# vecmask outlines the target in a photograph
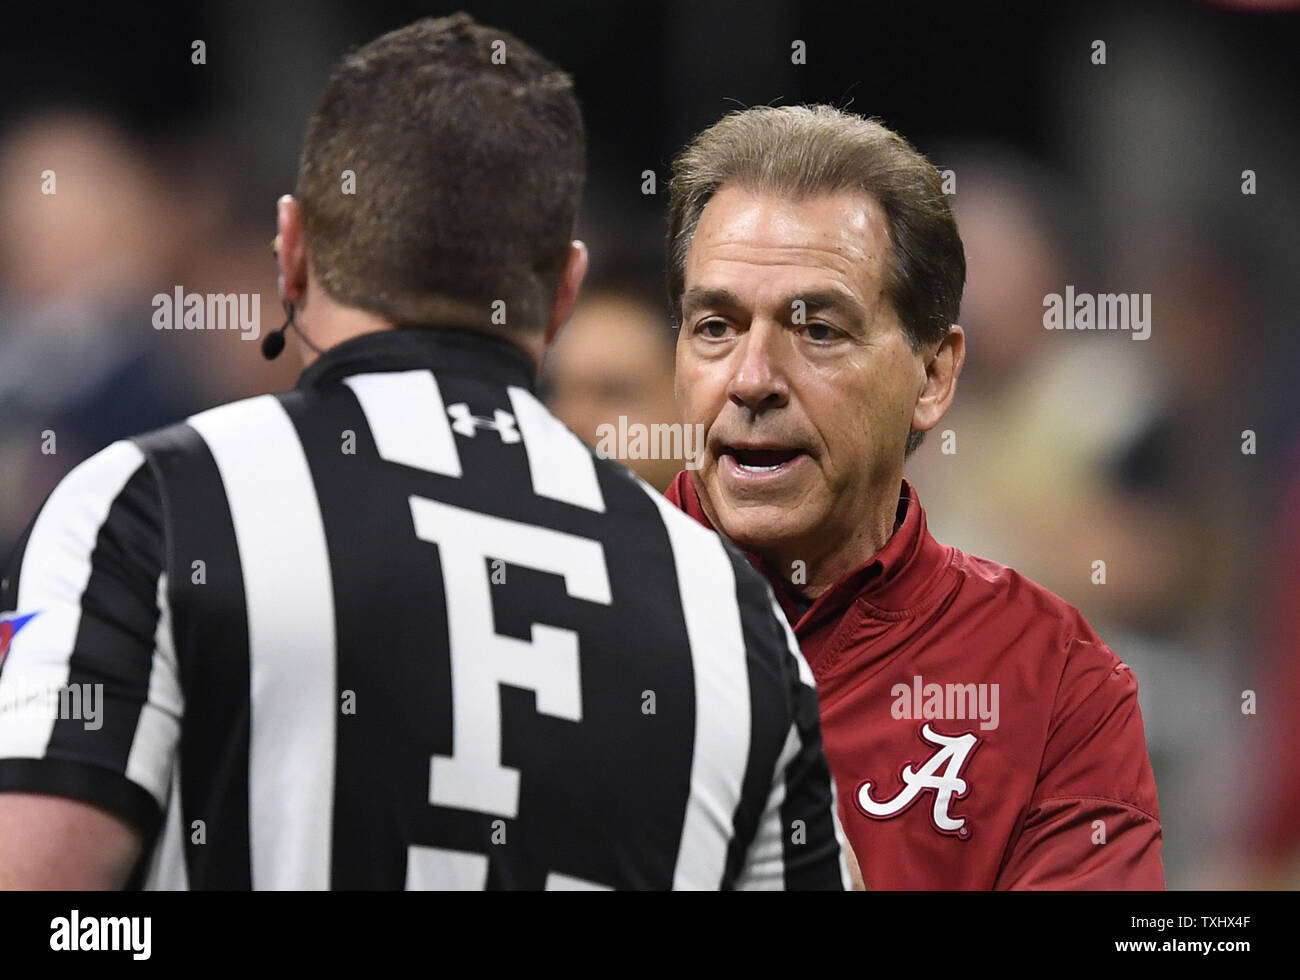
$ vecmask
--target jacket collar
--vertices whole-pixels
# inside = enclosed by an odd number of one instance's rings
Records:
[[[748,552],[747,557],[767,578],[797,632],[812,630],[829,619],[838,619],[857,601],[868,613],[884,619],[902,619],[942,598],[944,590],[933,587],[951,566],[954,550],[936,541],[928,531],[925,514],[913,485],[905,479],[902,483],[897,514],[901,524],[881,549],[867,561],[847,574],[809,605],[799,597],[790,583]],[[670,494],[685,512],[707,527],[712,527],[702,509],[694,483],[687,471],[682,471],[675,479]]]
[[[329,348],[300,374],[296,387],[301,390],[325,386],[355,374],[427,368],[436,371],[465,374],[534,390],[536,370],[531,359],[522,349],[507,341],[480,331],[432,325],[403,325],[393,329],[362,334]]]

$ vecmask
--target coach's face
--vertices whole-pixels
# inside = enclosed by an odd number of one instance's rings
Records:
[[[808,566],[853,565],[867,560],[891,533],[909,428],[929,429],[939,419],[926,399],[928,350],[913,351],[881,289],[890,245],[883,209],[865,193],[843,192],[800,200],[729,186],[714,194],[702,213],[686,260],[682,316],[676,354],[676,393],[683,420],[706,426],[706,447],[694,477],[704,510],[716,528],[741,546],[781,565],[802,558]]]

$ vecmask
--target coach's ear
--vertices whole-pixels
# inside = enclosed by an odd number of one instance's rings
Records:
[[[570,243],[569,252],[557,289],[555,300],[545,336],[546,345],[552,343],[560,328],[570,315],[576,302],[580,286],[588,269],[589,257],[587,247],[582,241],[575,240]]]
[[[950,406],[955,396],[957,381],[963,365],[965,352],[964,333],[959,325],[953,324],[924,363],[924,380],[914,409],[911,428],[922,432],[930,430],[938,423]]]

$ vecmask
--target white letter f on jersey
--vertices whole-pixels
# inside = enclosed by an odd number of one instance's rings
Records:
[[[534,622],[531,642],[495,633],[491,589],[485,559],[489,557],[563,576],[570,596],[607,605],[612,601],[603,550],[599,542],[547,528],[535,527],[414,496],[410,500],[417,536],[438,545],[441,556],[449,629],[453,700],[453,755],[432,757],[430,797],[431,804],[488,812],[511,818],[517,817],[520,771],[501,765],[500,684],[533,689],[539,712],[577,722],[582,718],[578,638],[573,631]]]

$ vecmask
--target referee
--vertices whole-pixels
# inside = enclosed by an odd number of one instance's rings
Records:
[[[278,203],[278,259],[288,319],[263,350],[274,357],[292,326],[306,367],[294,391],[220,406],[160,432],[113,444],[72,471],[49,496],[20,543],[0,595],[0,883],[7,888],[379,889],[842,888],[844,878],[811,678],[765,584],[742,557],[611,462],[596,459],[532,394],[539,359],[572,306],[587,263],[584,246],[572,240],[586,154],[580,114],[568,77],[518,40],[460,14],[391,32],[343,59],[307,128],[295,195]]]

